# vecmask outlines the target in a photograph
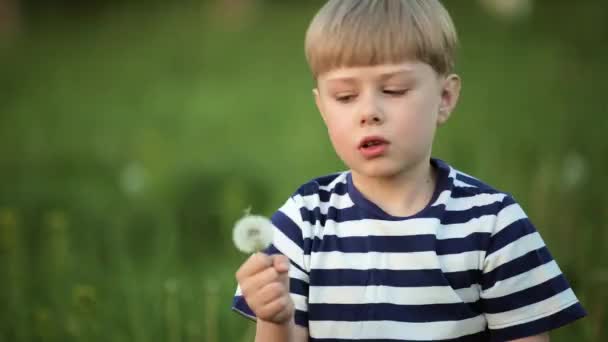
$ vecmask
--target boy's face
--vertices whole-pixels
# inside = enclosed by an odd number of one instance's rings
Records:
[[[401,64],[384,64],[373,66],[340,68],[321,74],[317,79],[317,88],[313,90],[316,102],[327,127],[331,141],[338,155],[357,176],[390,178],[405,174],[422,163],[427,163],[430,156],[436,127],[447,120],[457,101],[460,88],[460,79],[456,75],[438,76],[431,66],[422,62],[405,62]]]

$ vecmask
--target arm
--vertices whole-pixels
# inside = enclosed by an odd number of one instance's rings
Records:
[[[548,332],[579,319],[586,314],[540,235],[525,213],[510,195],[503,198],[503,205],[497,214],[497,218],[486,246],[481,277],[482,289],[480,294],[491,335],[495,340],[522,342],[549,342]]]
[[[283,324],[277,324],[270,322],[259,320],[258,319],[256,327],[256,342],[308,342],[308,331],[307,329],[297,325],[291,320],[290,322]]]
[[[543,334],[537,335],[523,338],[515,340],[510,341],[512,342],[548,342],[550,341],[548,332]]]
[[[290,296],[288,271],[289,267],[289,260],[283,255],[268,256],[262,253],[256,253],[243,264],[236,273],[236,277],[241,287],[243,295],[257,318],[255,342],[308,342],[308,333],[307,329],[297,326],[294,321],[295,308],[293,301]]]

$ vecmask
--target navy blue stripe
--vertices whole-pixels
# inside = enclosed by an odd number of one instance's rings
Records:
[[[332,183],[340,174],[341,173],[335,174],[320,178],[318,178],[303,185],[299,187],[297,191],[293,195],[298,194],[301,196],[306,196],[315,194],[320,191],[319,188],[321,186],[326,186]],[[346,193],[346,183],[341,182],[336,184],[333,189],[334,192],[338,191],[342,194]]]
[[[291,293],[298,294],[303,296],[308,297],[309,293],[309,285],[305,282],[299,279],[294,278],[290,278],[290,280],[289,289]]]
[[[463,320],[478,316],[479,314],[470,310],[469,306],[463,303],[445,304],[407,305],[403,305],[384,303],[375,303],[373,304],[309,304],[308,309],[310,317],[314,317],[314,320],[337,321],[349,321],[353,322],[364,321],[382,321],[386,320],[391,321],[416,323],[455,320]]]
[[[239,312],[240,313],[245,315],[249,318],[255,317],[255,313],[251,310],[243,296],[238,295],[234,295],[233,300],[232,309]]]
[[[417,217],[439,218],[440,224],[453,224],[464,223],[479,217],[489,215],[496,215],[503,207],[503,202],[496,202],[491,204],[472,208],[461,211],[449,211],[450,215],[445,215],[445,205],[440,205],[427,208],[424,213]],[[339,209],[329,206],[327,214],[322,214],[319,207],[310,210],[306,208],[300,208],[300,212],[303,220],[313,225],[319,222],[322,227],[328,219],[337,222],[341,222],[354,221],[364,219],[376,219],[366,211],[360,210],[355,206],[347,208]],[[398,221],[403,219],[398,217],[387,217],[386,220]]]
[[[487,256],[491,255],[494,252],[499,250],[512,242],[517,240],[522,237],[529,234],[536,232],[536,230],[529,220],[525,217],[510,224],[492,237],[492,241],[487,251]]]
[[[298,310],[296,309],[294,316],[294,320],[296,324],[301,326],[304,327],[308,327],[309,322],[308,313],[304,311]]]
[[[481,194],[495,194],[500,192],[494,189],[487,187],[482,188],[472,187],[453,187],[451,190],[451,198],[463,198],[470,197]]]
[[[314,239],[306,238],[303,244],[312,246],[311,252],[326,252],[339,251],[345,253],[388,252],[410,252],[435,251],[439,255],[453,254],[478,250],[484,250],[490,238],[490,233],[473,233],[466,237],[449,239],[437,240],[435,234],[421,235],[399,236],[365,236],[339,237],[335,235],[324,235],[322,239],[314,236]]]
[[[243,296],[235,296],[233,300],[232,310],[233,310],[246,317],[247,318],[255,320],[257,318],[251,309],[250,309],[245,300]],[[294,316],[295,323],[299,325],[304,327],[308,327],[308,313],[297,309],[296,308]]]
[[[268,255],[282,254],[276,247],[274,244],[272,244],[266,248],[263,252]]]
[[[312,269],[310,273],[310,286],[362,286],[381,285],[401,287],[449,286],[455,289],[466,288],[478,282],[480,274],[479,270],[443,273],[441,269],[415,270],[394,270],[372,269],[364,270],[342,269]]]
[[[499,313],[520,308],[545,300],[570,288],[565,278],[561,274],[542,283],[532,287],[512,294],[497,298],[485,299],[483,301],[483,308],[486,313]]]
[[[437,247],[437,254],[440,255],[454,254],[472,251],[481,250],[485,250],[485,248],[489,242],[491,237],[491,233],[476,232],[462,238],[455,238],[438,240]]]
[[[339,237],[335,235],[324,235],[322,240],[315,236],[312,246],[312,252],[325,252],[338,251],[346,253],[383,252],[407,252],[430,251],[434,250],[436,240],[434,235],[400,236],[365,236]]]
[[[312,195],[317,193],[319,189],[319,184],[313,181],[310,182],[305,184],[304,184],[298,188],[296,192],[292,195],[292,198],[296,196],[296,195],[305,196]]]
[[[302,248],[303,244],[303,240],[301,228],[295,223],[284,213],[280,211],[276,211],[271,218],[271,222],[284,234],[298,246]]]
[[[552,315],[534,321],[505,328],[492,330],[490,336],[491,336],[490,341],[495,342],[503,342],[536,335],[552,330],[567,324],[586,316],[586,313],[580,303],[576,303]]]
[[[335,185],[335,187],[330,191],[322,190],[318,190],[318,194],[320,202],[329,202],[330,198],[332,194],[341,195],[345,195],[347,192],[347,184],[345,183],[339,183]]]
[[[483,275],[482,283],[482,287],[484,290],[490,288],[498,281],[510,278],[517,275],[524,273],[534,268],[554,260],[545,246],[541,248],[530,252],[509,262],[498,267],[492,271]]]
[[[458,289],[471,287],[472,285],[480,283],[482,271],[477,269],[464,271],[454,272],[446,272],[442,274],[447,280],[450,285],[453,289]]]
[[[335,173],[320,177],[317,178],[312,181],[313,182],[318,184],[322,186],[326,186],[332,183],[336,178],[342,174],[342,172],[337,172],[339,173]]]
[[[310,337],[309,340],[311,342],[398,342],[432,342],[430,341],[439,342],[488,342],[489,338],[489,334],[487,330],[481,332],[469,335],[462,336],[457,338],[449,339],[418,340],[392,339],[340,339],[328,338],[330,339],[323,338],[319,339]]]
[[[460,173],[456,173],[456,179],[465,183],[475,186],[479,188],[487,189],[491,188],[486,184],[477,179],[470,177]]]
[[[266,254],[271,255],[280,254],[284,254],[279,250],[278,250],[274,244],[271,244],[270,246],[266,248],[263,252]],[[290,264],[295,267],[299,269],[301,271],[306,274],[308,274],[308,273],[303,267],[299,265],[294,261],[290,259]]]

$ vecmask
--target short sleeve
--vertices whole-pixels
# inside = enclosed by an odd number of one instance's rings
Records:
[[[498,214],[494,230],[483,262],[482,279],[481,302],[488,324],[492,341],[505,341],[540,334],[567,324],[587,315],[579,302],[568,282],[550,253],[540,235],[521,208],[512,197],[506,196],[504,205]]]
[[[310,230],[307,223],[302,220],[300,210],[301,206],[298,200],[300,196],[296,194],[288,199],[286,203],[271,216],[271,221],[274,227],[273,242],[264,252],[269,255],[278,254],[282,254],[288,257],[290,261],[289,279],[290,294],[295,306],[295,323],[304,327],[308,327],[308,307],[309,267],[308,263],[310,254],[305,247],[307,243]],[[232,309],[248,318],[255,320],[256,318],[254,313],[248,306],[246,301],[242,295],[240,287],[237,284],[237,289],[233,300]]]

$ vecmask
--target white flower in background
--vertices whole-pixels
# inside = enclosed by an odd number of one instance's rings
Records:
[[[139,162],[133,161],[128,164],[122,171],[120,177],[120,183],[123,190],[127,193],[131,195],[136,194],[144,190],[146,178],[146,170]]]
[[[516,19],[526,17],[530,15],[532,11],[533,4],[533,0],[480,0],[481,5],[487,10],[493,14],[503,18],[510,19]]]
[[[566,189],[572,189],[578,187],[586,179],[587,175],[587,163],[583,156],[579,153],[575,151],[568,153],[563,161],[562,168],[562,180],[563,184]]]
[[[268,247],[272,243],[273,237],[273,226],[270,220],[266,217],[255,215],[249,215],[248,210],[245,216],[236,222],[233,231],[233,238],[236,248],[245,253],[252,253],[260,251]]]

